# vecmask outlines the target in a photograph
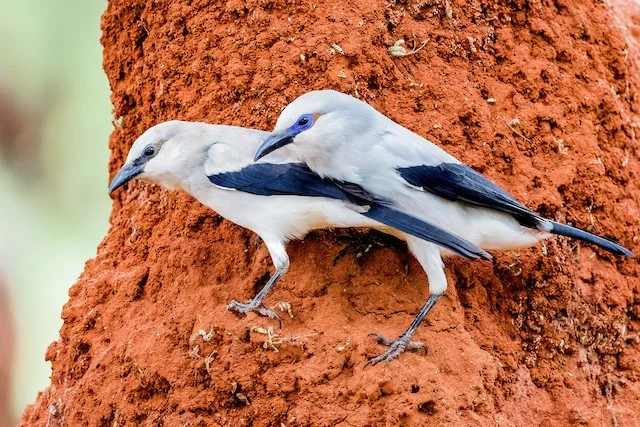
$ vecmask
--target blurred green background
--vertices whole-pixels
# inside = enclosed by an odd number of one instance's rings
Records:
[[[21,414],[25,405],[34,401],[37,392],[49,384],[50,363],[43,361],[47,346],[58,337],[61,308],[68,298],[68,290],[83,269],[84,262],[95,255],[97,245],[106,233],[111,202],[107,194],[108,136],[112,128],[108,82],[102,70],[102,48],[100,44],[100,16],[106,7],[107,1],[67,0],[0,0],[0,120],[0,280],[8,289],[9,321],[4,303],[0,300],[0,333],[0,346],[6,354],[13,346],[10,382],[0,376],[0,397],[7,391],[10,399],[8,420],[0,418],[0,427],[6,422],[14,424]],[[13,341],[6,336],[13,322]]]

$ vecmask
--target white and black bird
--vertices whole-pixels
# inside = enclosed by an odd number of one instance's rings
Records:
[[[168,121],[152,127],[142,134],[131,147],[125,163],[109,185],[110,194],[134,178],[154,183],[172,190],[183,190],[225,218],[258,234],[266,244],[276,271],[257,295],[246,303],[232,301],[227,309],[244,313],[254,311],[273,318],[278,318],[277,312],[261,304],[267,293],[290,265],[285,245],[288,240],[301,238],[314,229],[346,227],[371,227],[406,240],[411,248],[412,242],[424,239],[450,251],[468,258],[491,258],[486,252],[450,233],[391,207],[379,204],[361,188],[320,178],[301,163],[295,162],[282,150],[267,161],[253,163],[254,153],[269,133],[245,128],[194,122]]]
[[[554,234],[566,236],[589,242],[618,255],[634,256],[632,252],[612,241],[588,232],[541,217],[522,204],[500,187],[426,139],[399,125],[367,104],[351,96],[330,90],[308,92],[289,104],[281,113],[272,134],[261,146],[254,156],[257,160],[285,145],[313,171],[325,178],[355,185],[363,189],[380,204],[393,207],[437,225],[484,249],[495,250],[518,249],[532,246]],[[395,358],[403,351],[409,340],[428,312],[446,290],[447,283],[444,274],[429,273],[431,268],[442,269],[441,253],[431,243],[419,242],[413,253],[422,250],[430,254],[427,265],[423,264],[428,273],[430,296],[411,326],[396,341],[384,340],[391,346],[383,356],[372,359],[372,363]]]

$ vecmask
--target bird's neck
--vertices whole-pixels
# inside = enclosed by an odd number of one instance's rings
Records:
[[[204,197],[211,192],[215,192],[217,189],[217,187],[213,186],[202,169],[201,173],[194,173],[187,179],[183,183],[182,190],[190,194],[196,198],[200,199]]]
[[[305,151],[300,155],[301,160],[305,162],[311,170],[322,177],[337,180],[348,182],[359,183],[357,168],[355,167],[356,163],[349,160],[352,156],[349,150],[345,150],[343,146],[340,150],[329,147],[315,148]]]

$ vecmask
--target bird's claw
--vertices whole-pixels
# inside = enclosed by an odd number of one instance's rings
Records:
[[[246,314],[250,312],[256,312],[261,315],[281,322],[280,316],[273,309],[266,307],[260,303],[256,303],[254,300],[250,300],[246,303],[242,303],[238,301],[234,300],[227,306],[227,310],[231,311],[235,311],[242,314]]]
[[[375,333],[371,333],[370,336],[374,336],[379,344],[385,345],[389,347],[384,353],[368,360],[364,367],[371,365],[375,365],[383,361],[389,362],[395,359],[406,350],[414,351],[423,349],[426,355],[428,351],[428,347],[424,343],[416,341],[410,341],[408,336],[407,338],[402,336],[395,340],[392,340],[380,334]]]

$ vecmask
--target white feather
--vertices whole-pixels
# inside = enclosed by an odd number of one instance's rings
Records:
[[[245,128],[192,122],[169,121],[152,127],[136,140],[129,153],[126,163],[131,163],[140,156],[147,145],[164,141],[157,155],[148,162],[139,178],[172,189],[183,190],[225,218],[258,234],[265,242],[277,267],[288,263],[284,243],[289,240],[303,238],[310,230],[328,228],[361,227],[375,228],[402,238],[404,234],[359,214],[361,207],[338,200],[320,197],[282,196],[262,196],[215,186],[208,179],[209,175],[239,170],[253,162],[253,154],[269,133]],[[284,163],[297,161],[285,150],[280,150],[263,162]]]
[[[280,131],[292,125],[301,114],[315,114],[320,116],[310,130],[301,133],[294,139],[294,143],[287,146],[297,158],[307,163],[310,168],[320,175],[359,184],[369,192],[416,216],[434,223],[482,248],[495,250],[523,248],[534,245],[550,234],[524,228],[510,215],[488,209],[473,207],[441,198],[409,184],[397,174],[397,168],[419,165],[434,166],[443,163],[461,163],[457,159],[431,142],[394,122],[367,104],[348,95],[329,90],[306,93],[287,106],[278,120],[275,131]]]

